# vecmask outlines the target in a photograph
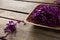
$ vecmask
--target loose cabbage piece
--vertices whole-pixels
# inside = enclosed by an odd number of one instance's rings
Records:
[[[55,27],[60,26],[60,10],[57,6],[51,5],[41,5],[37,6],[31,14],[30,16],[31,22],[36,23],[34,24],[39,24],[48,26]]]

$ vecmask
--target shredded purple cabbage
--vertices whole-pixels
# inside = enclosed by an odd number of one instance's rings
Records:
[[[60,26],[60,9],[58,7],[51,5],[40,5],[36,7],[30,16],[31,22],[36,23],[34,24],[39,24],[48,26],[55,27]]]

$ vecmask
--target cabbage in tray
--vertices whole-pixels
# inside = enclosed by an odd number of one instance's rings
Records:
[[[30,21],[36,24],[44,25],[54,27],[60,26],[60,11],[59,7],[58,7],[55,5],[40,5],[38,6],[37,6],[31,14],[30,17]]]

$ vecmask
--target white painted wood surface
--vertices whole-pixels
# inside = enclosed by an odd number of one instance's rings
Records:
[[[50,31],[47,30],[49,29],[46,30],[43,28],[44,29],[37,27],[36,28],[30,24],[25,25],[25,26],[22,24],[18,24],[17,27],[18,33],[17,31],[17,36],[16,37],[12,37],[14,38],[12,39],[9,37],[7,38],[10,40],[60,40],[60,33],[57,33],[52,30]],[[3,8],[15,10],[19,11],[23,11],[26,12],[31,13],[34,8],[38,5],[40,4],[34,3],[30,3],[18,1],[8,0],[0,0],[1,4],[0,7]],[[21,20],[19,19],[23,20],[28,16],[24,14],[20,14],[13,12],[6,11],[0,10],[0,16],[2,16],[10,18],[18,19]],[[0,36],[4,35],[4,31],[3,31],[6,26],[6,23],[10,20],[2,19],[4,18],[0,18]],[[34,1],[35,1],[36,0],[34,0]],[[50,0],[48,0],[48,1],[49,1]]]

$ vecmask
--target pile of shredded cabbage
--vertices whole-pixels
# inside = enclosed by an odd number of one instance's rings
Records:
[[[49,5],[40,5],[35,8],[30,16],[31,22],[36,23],[34,24],[39,24],[48,26],[55,27],[60,26],[60,10],[57,6]]]

